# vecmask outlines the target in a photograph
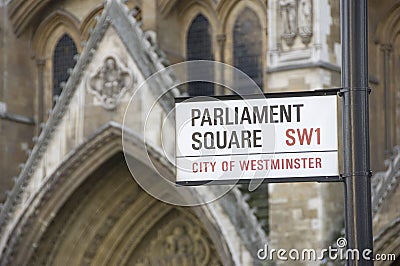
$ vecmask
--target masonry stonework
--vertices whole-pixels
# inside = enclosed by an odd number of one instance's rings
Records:
[[[0,264],[11,264],[18,254],[28,254],[17,259],[22,263],[46,261],[46,254],[51,254],[53,262],[65,263],[69,259],[57,252],[54,246],[79,255],[76,259],[80,264],[103,260],[100,249],[108,249],[112,241],[119,238],[126,249],[120,253],[122,261],[134,260],[145,265],[149,258],[145,245],[158,246],[155,236],[189,242],[199,239],[208,243],[210,257],[204,257],[202,262],[229,265],[250,265],[262,262],[255,260],[257,249],[267,242],[273,248],[314,248],[320,250],[329,246],[344,230],[343,184],[302,183],[290,184],[269,184],[251,195],[243,185],[212,205],[191,209],[186,213],[179,208],[170,208],[147,197],[137,186],[124,189],[119,197],[121,209],[107,208],[101,197],[110,191],[106,184],[116,187],[128,174],[122,163],[120,134],[123,114],[135,87],[152,74],[169,64],[185,61],[187,57],[187,34],[194,18],[201,13],[209,22],[213,59],[234,65],[234,26],[244,10],[249,9],[259,22],[261,78],[264,92],[307,91],[341,87],[340,9],[338,0],[214,0],[192,1],[160,0],[96,1],[63,0],[59,1],[11,0],[0,3]],[[398,89],[400,65],[400,6],[397,0],[382,1],[370,0],[369,5],[369,76],[371,91],[370,112],[371,160],[374,188],[374,232],[377,250],[398,253],[400,222],[398,205],[400,160],[396,146],[400,145],[400,93]],[[53,98],[53,53],[55,44],[63,34],[68,34],[77,46],[76,67],[70,70],[70,79],[64,86],[65,91],[60,98]],[[162,130],[173,131],[173,122],[162,129],[161,122],[166,116],[165,106],[172,106],[172,101],[155,107],[155,111],[149,119],[147,139],[158,147],[167,142],[168,152],[173,153],[174,142],[169,138],[160,135]],[[122,217],[124,211],[134,212],[146,207],[158,220],[154,226],[141,224],[150,221],[152,216],[136,223],[148,232],[135,254],[128,245],[140,231],[124,231],[130,220]],[[124,74],[105,87],[114,92],[101,93],[99,74],[107,58],[113,58]],[[145,118],[141,116],[154,100],[152,90],[161,88],[150,88],[138,96],[141,104],[134,107],[137,114],[130,123],[134,132],[138,134]],[[79,253],[71,243],[83,232],[78,224],[86,219],[99,219],[94,230]],[[97,203],[103,204],[108,216],[91,216],[90,211]],[[195,258],[189,256],[186,261],[178,256],[157,258],[163,262],[180,261],[187,264]],[[89,203],[87,208],[73,210],[78,203],[72,194]],[[102,170],[107,169],[107,177],[119,176],[96,185],[96,178],[103,180]],[[176,222],[191,238],[185,240],[180,230],[174,230]],[[61,232],[72,235],[61,242],[55,236]],[[171,85],[172,78],[165,76],[161,83],[165,87]],[[163,162],[165,158],[154,152],[154,161]],[[87,194],[91,185],[99,189],[99,193]],[[198,225],[200,232],[187,225],[188,220]],[[143,202],[136,206],[134,192]],[[118,87],[122,79],[129,88]],[[316,265],[306,261],[295,265]],[[165,220],[156,213],[165,211]],[[141,157],[144,148],[135,149]],[[108,261],[117,263],[119,258],[113,257]],[[68,220],[69,215],[75,215],[76,221]],[[141,166],[144,173],[150,172],[148,168]],[[29,231],[30,223],[37,232]],[[232,78],[229,73],[224,73],[226,79]],[[215,93],[228,92],[222,88]],[[154,206],[146,206],[146,199]]]

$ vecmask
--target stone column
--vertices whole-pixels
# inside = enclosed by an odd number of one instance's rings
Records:
[[[45,60],[43,59],[38,59],[36,60],[37,70],[38,79],[37,88],[37,107],[36,109],[37,113],[36,118],[37,120],[35,132],[38,136],[41,130],[40,125],[44,120],[44,104],[45,106],[44,99],[44,79],[43,75],[44,75]]]
[[[392,105],[390,83],[390,58],[392,50],[391,44],[382,44],[380,48],[383,54],[383,82],[384,100],[383,105],[385,108],[384,112],[385,128],[385,153],[387,154],[391,153],[392,147]]]

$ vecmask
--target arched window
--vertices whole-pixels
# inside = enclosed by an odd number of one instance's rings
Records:
[[[262,53],[262,29],[257,14],[249,8],[245,8],[238,17],[234,25],[233,36],[233,65],[242,71],[255,81],[258,86],[262,89],[263,87]]]
[[[261,90],[263,89],[262,38],[262,30],[260,22],[256,13],[249,8],[245,8],[236,19],[233,30],[233,62],[234,66],[241,70],[254,80]],[[255,214],[267,235],[269,231],[268,216],[269,211],[268,200],[268,183],[262,183],[256,190],[249,192],[247,184],[240,187],[243,193],[249,195],[248,203],[250,207],[256,209]],[[252,93],[257,91],[255,87],[248,88],[248,82],[244,82],[242,86],[240,83],[239,77],[235,77],[236,87],[243,89],[247,93]]]
[[[68,69],[74,67],[75,64],[74,55],[78,54],[76,46],[74,42],[70,36],[65,33],[58,41],[54,50],[53,57],[53,97],[61,94],[62,89],[60,83],[68,81],[69,76]]]
[[[189,29],[186,42],[187,44],[187,60],[213,60],[212,43],[212,31],[211,27],[207,18],[200,14],[193,20]],[[192,82],[188,84],[188,92],[191,96],[210,95],[214,94],[214,84],[205,82]],[[213,75],[213,69],[208,69],[210,75]],[[195,74],[189,72],[189,78]]]

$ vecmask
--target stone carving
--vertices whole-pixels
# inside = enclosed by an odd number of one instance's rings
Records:
[[[203,265],[220,265],[218,258],[213,256],[212,245],[207,238],[206,235],[198,225],[186,219],[176,220],[159,230],[157,239],[151,243],[145,257],[136,262],[135,266],[149,265],[172,266],[178,265],[182,266]]]
[[[131,87],[135,81],[133,76],[127,68],[114,56],[109,56],[104,59],[103,63],[95,73],[94,75],[89,78],[89,82],[88,86],[89,92],[93,94],[97,103],[98,103],[106,109],[111,110],[115,109],[118,104],[120,99],[125,93]]]
[[[289,47],[293,46],[295,40],[298,34],[299,35],[303,44],[307,45],[310,43],[313,32],[313,21],[312,0],[280,0],[279,3],[281,16],[282,28],[282,33],[281,37],[286,43]]]
[[[297,19],[296,0],[280,0],[279,2],[281,13],[282,22],[283,26],[283,30],[282,37],[285,41],[288,46],[292,46],[294,42],[296,36],[297,28]]]
[[[298,18],[299,20],[298,25],[299,23],[299,34],[303,43],[307,45],[310,43],[312,35],[312,25],[313,27],[312,18],[312,0],[300,0],[299,7],[299,14]]]

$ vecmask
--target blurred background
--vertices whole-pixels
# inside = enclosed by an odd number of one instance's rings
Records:
[[[124,1],[29,0],[0,0],[0,265],[229,265],[288,264],[284,261],[259,261],[256,252],[266,244],[273,248],[313,248],[320,250],[333,244],[344,232],[344,193],[342,183],[318,183],[264,184],[251,193],[246,185],[239,185],[226,195],[212,204],[198,207],[178,207],[153,199],[135,183],[131,177],[122,154],[121,127],[124,112],[133,90],[149,76],[169,65],[189,60],[214,60],[235,66],[252,78],[263,92],[277,92],[337,88],[341,85],[340,9],[338,0],[131,0]],[[369,39],[370,127],[374,236],[374,252],[400,255],[400,169],[400,3],[395,0],[378,1],[369,0]],[[143,112],[153,101],[152,91],[171,84],[172,76],[165,74],[155,86],[140,94],[132,131],[140,135]],[[159,103],[157,116],[150,118],[151,135],[144,137],[161,148],[160,132],[173,128],[161,124],[173,102],[168,98]],[[209,83],[193,82],[180,87],[181,95],[219,95],[232,93],[226,88]],[[131,156],[140,174],[157,174],[139,159],[149,153],[132,138]],[[167,175],[174,172],[156,152],[150,152],[150,156]],[[324,260],[320,261],[292,261],[289,265],[318,265],[343,263]],[[377,261],[375,265],[398,265],[398,261]],[[171,150],[174,144],[171,138],[165,142]],[[226,72],[223,79],[234,79]]]

